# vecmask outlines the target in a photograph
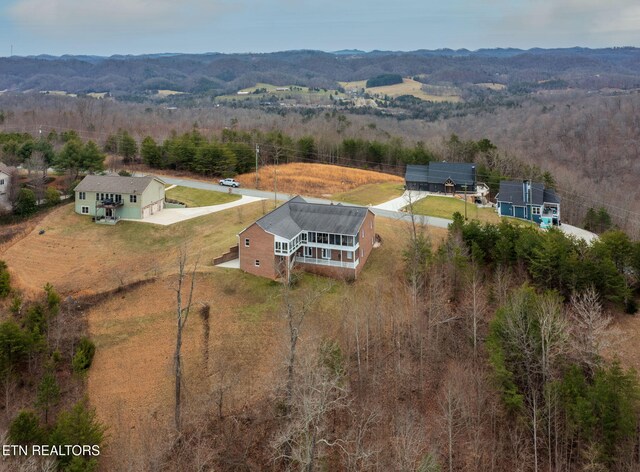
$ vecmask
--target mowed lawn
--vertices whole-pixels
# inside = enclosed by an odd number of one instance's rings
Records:
[[[464,201],[457,198],[447,197],[429,196],[420,200],[414,204],[414,213],[422,215],[431,216],[451,219],[456,211],[464,216],[465,212],[465,205]],[[493,208],[479,208],[475,205],[471,203],[467,203],[467,215],[468,219],[475,219],[482,222],[493,223],[500,223],[500,218]]]
[[[349,191],[335,194],[330,197],[334,200],[366,206],[369,205],[377,205],[401,196],[404,191],[404,185],[396,183],[383,183],[379,184],[370,184],[359,187]]]
[[[463,217],[465,213],[465,206],[464,201],[457,198],[445,197],[429,196],[418,201],[414,206],[414,212],[417,214],[452,219],[455,212],[459,212]],[[484,223],[491,223],[496,224],[506,219],[512,224],[521,225],[535,225],[535,223],[530,222],[516,218],[498,216],[497,212],[492,208],[478,208],[475,204],[467,203],[467,218],[470,220],[477,220]]]
[[[188,207],[197,207],[210,206],[227,203],[240,199],[240,195],[212,191],[179,186],[171,189],[166,192],[167,198],[178,201],[185,204]]]

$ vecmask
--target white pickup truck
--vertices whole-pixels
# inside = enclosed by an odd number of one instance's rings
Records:
[[[226,186],[236,188],[240,186],[240,183],[231,178],[226,178],[228,179],[223,179],[219,181],[219,185],[224,186]]]

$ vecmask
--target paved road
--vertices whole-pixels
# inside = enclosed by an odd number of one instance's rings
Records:
[[[168,184],[227,193],[229,188],[212,183],[162,176],[161,179]],[[371,207],[372,212],[377,216],[410,222],[411,220],[410,215],[403,212]],[[446,229],[452,221],[448,219],[416,215],[416,221],[420,224],[432,226]],[[274,200],[274,192],[270,192],[252,189],[240,188],[235,188],[231,191],[234,193],[253,197],[264,198],[268,200]],[[336,201],[311,197],[304,197],[306,201],[313,203],[320,203],[324,204],[339,203]],[[277,193],[275,199],[286,201],[294,196],[284,193]]]

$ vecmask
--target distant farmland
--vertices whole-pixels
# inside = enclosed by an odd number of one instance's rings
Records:
[[[366,93],[373,95],[395,97],[406,95],[410,95],[425,101],[442,102],[461,102],[460,96],[453,93],[455,89],[446,87],[428,86],[433,93],[428,93],[423,90],[423,84],[410,78],[404,78],[403,83],[385,86],[366,88],[366,80],[347,82],[339,82],[347,92],[351,90],[360,90],[364,88]]]

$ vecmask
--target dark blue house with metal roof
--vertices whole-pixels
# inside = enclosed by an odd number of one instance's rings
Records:
[[[450,194],[467,192],[472,193],[476,192],[477,181],[476,180],[476,168],[474,164],[468,163],[433,162],[427,165],[406,165],[405,184],[407,189]]]
[[[550,217],[552,225],[560,225],[561,221],[560,204],[560,198],[556,194],[554,190],[545,188],[544,184],[527,180],[521,181],[501,181],[499,192],[496,196],[497,207],[497,211],[500,216],[508,216],[533,221],[540,225],[543,217]]]

